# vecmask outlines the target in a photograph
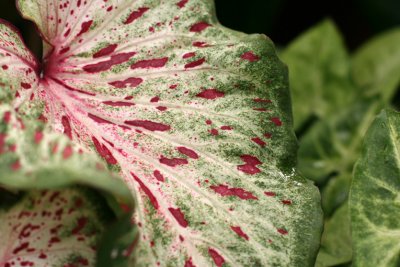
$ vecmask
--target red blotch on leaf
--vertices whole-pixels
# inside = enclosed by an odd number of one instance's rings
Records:
[[[282,228],[277,229],[278,232],[283,235],[287,235],[288,233],[288,231]]]
[[[272,192],[268,191],[270,192],[264,192],[265,195],[271,197],[275,197],[276,195],[276,193]]]
[[[193,57],[197,54],[194,52],[188,52],[190,53],[186,53],[181,57],[184,59]]]
[[[89,73],[95,73],[104,71],[109,70],[112,66],[116,65],[121,64],[127,61],[137,53],[135,52],[130,52],[126,53],[122,53],[111,56],[109,60],[83,66],[83,70]]]
[[[256,99],[253,99],[254,102],[259,103],[271,103],[272,101],[268,99],[254,98]]]
[[[15,161],[15,162],[10,165],[12,166],[10,166],[13,171],[16,171],[20,169],[21,167],[20,161],[19,160]]]
[[[253,138],[251,140],[262,147],[265,147],[266,143],[267,142],[264,142],[261,138],[257,137]]]
[[[88,117],[91,119],[96,122],[101,124],[104,123],[109,124],[113,124],[113,123],[109,121],[99,117],[90,113],[89,112]]]
[[[74,235],[78,234],[86,225],[88,221],[89,220],[85,217],[82,217],[78,218],[78,219],[76,223],[77,224],[74,229],[72,229],[71,233]]]
[[[100,143],[95,137],[92,137],[93,144],[94,144],[96,149],[101,157],[103,157],[108,163],[112,165],[116,165],[118,163],[110,151],[105,145]]]
[[[209,248],[208,251],[208,253],[213,260],[214,262],[217,266],[218,267],[222,267],[222,266],[225,262],[224,258],[215,250],[211,248]]]
[[[61,49],[59,53],[60,55],[64,54],[70,50],[70,47],[66,47],[62,49]]]
[[[185,228],[188,226],[188,223],[182,211],[178,208],[167,208],[181,226]]]
[[[213,128],[213,130],[212,128],[209,132],[212,134],[210,135],[216,136],[220,135],[219,134],[218,130]]]
[[[231,229],[238,235],[243,238],[247,240],[249,240],[249,238],[247,234],[242,231],[241,227],[237,226],[231,226]]]
[[[132,12],[131,13],[124,23],[125,24],[129,24],[133,22],[135,20],[139,18],[146,12],[150,9],[146,7],[142,7],[137,10]]]
[[[8,111],[4,113],[3,120],[5,123],[10,123],[11,119],[11,113],[12,112]]]
[[[163,106],[158,106],[155,108],[161,111],[163,111],[167,110],[167,107]]]
[[[154,122],[147,120],[134,120],[130,121],[125,121],[125,124],[137,127],[140,127],[150,131],[168,131],[172,128],[170,126],[165,124]]]
[[[287,205],[291,205],[292,203],[292,201],[290,200],[282,200],[282,204]]]
[[[15,248],[12,252],[14,254],[18,254],[19,252],[24,250],[28,248],[29,246],[29,242],[25,242],[23,243],[19,246]]]
[[[205,58],[202,58],[200,59],[189,63],[184,66],[186,68],[193,68],[201,65],[205,62]]]
[[[235,196],[241,198],[239,199],[247,200],[251,199],[258,200],[258,198],[252,194],[252,193],[241,188],[230,188],[226,185],[214,185],[209,187],[221,196]]]
[[[34,139],[35,143],[38,144],[42,141],[43,137],[43,133],[39,131],[37,132],[35,132]]]
[[[64,37],[68,37],[69,33],[70,35],[71,29],[72,28],[68,28],[66,32],[64,33]]]
[[[159,101],[161,99],[157,96],[156,96],[150,99],[151,104],[152,103],[155,103]]]
[[[117,88],[125,88],[128,86],[132,88],[139,86],[143,81],[143,79],[142,78],[130,77],[132,78],[128,78],[122,81],[117,81],[109,82],[109,84]]]
[[[69,144],[68,147],[67,145],[63,151],[63,159],[67,159],[73,154],[73,150],[71,146]]]
[[[224,125],[223,127],[222,125],[220,129],[223,130],[229,130],[227,131],[232,130],[233,130],[233,127],[231,126]]]
[[[103,104],[116,107],[132,106],[136,105],[134,103],[119,101],[106,101],[102,102]]]
[[[91,20],[89,21],[83,22],[81,25],[81,29],[77,36],[79,36],[88,31],[93,22],[93,20]]]
[[[27,83],[21,82],[21,87],[24,89],[30,89],[31,87],[31,85]]]
[[[194,41],[192,45],[196,47],[203,48],[205,48],[211,46],[206,43],[207,42],[196,41],[195,43]]]
[[[265,137],[269,139],[273,136],[272,135],[271,133],[265,133],[264,136]]]
[[[161,156],[161,158],[159,160],[160,163],[168,166],[173,167],[181,165],[185,165],[188,164],[188,160],[187,159],[179,158],[167,158],[163,156]]]
[[[109,55],[115,51],[115,49],[119,46],[116,44],[111,44],[95,53],[93,56],[93,58],[97,58]]]
[[[182,0],[178,2],[177,5],[179,8],[182,8],[187,4],[188,0]]]
[[[169,57],[166,57],[162,58],[146,60],[139,61],[131,65],[131,69],[144,68],[144,69],[155,68],[160,68],[165,66],[169,59],[167,58]]]
[[[70,138],[68,139],[72,139],[72,131],[71,126],[69,120],[66,116],[62,116],[62,117],[61,121],[64,128],[64,129],[63,133],[67,135]]]
[[[155,170],[153,173],[154,177],[159,181],[162,182],[166,181],[165,180],[164,176],[159,172],[161,171]]]
[[[241,55],[241,57],[243,60],[247,60],[251,62],[254,62],[259,60],[260,58],[260,57],[256,55],[251,51],[250,51],[248,52],[247,52]]]
[[[194,24],[190,27],[190,32],[200,32],[211,26],[212,25],[205,22],[199,22]]]
[[[192,263],[192,259],[190,258],[187,260],[186,261],[184,267],[197,267]]]
[[[199,158],[198,154],[194,151],[185,147],[179,147],[177,148],[179,152],[193,159],[197,159]]]
[[[237,169],[245,173],[252,175],[261,172],[261,170],[257,168],[257,165],[259,165],[263,163],[257,158],[253,156],[249,155],[242,155],[241,158],[245,163],[245,164],[237,166]]]
[[[148,197],[151,203],[155,209],[158,209],[159,205],[157,200],[149,188],[138,178],[135,174],[131,173],[132,177],[139,183],[140,187],[143,191]]]
[[[282,125],[282,121],[277,117],[272,117],[274,118],[270,118],[271,123],[272,122],[277,126],[281,126]]]
[[[224,92],[219,91],[215,89],[207,89],[205,90],[195,96],[199,97],[212,100],[217,98],[224,97]]]

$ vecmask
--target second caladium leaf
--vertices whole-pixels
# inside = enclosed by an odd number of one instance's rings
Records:
[[[240,34],[223,27],[216,21],[213,1],[185,0],[180,1],[130,0],[77,0],[71,1],[19,0],[18,5],[24,17],[36,23],[46,42],[43,75],[31,98],[43,101],[46,107],[43,115],[52,125],[55,130],[63,132],[73,140],[96,151],[108,164],[110,168],[119,171],[132,190],[139,193],[139,209],[134,219],[141,232],[141,241],[136,250],[137,266],[280,266],[305,266],[313,264],[321,230],[321,217],[318,192],[312,183],[295,174],[296,142],[293,132],[286,69],[276,56],[273,45],[265,36]]]
[[[130,218],[133,207],[133,201],[130,192],[123,182],[104,170],[104,166],[92,156],[78,152],[78,147],[71,144],[66,137],[58,133],[50,132],[38,121],[21,119],[9,105],[0,104],[0,237],[0,267],[23,266],[99,266],[127,266],[129,251],[135,240],[136,229],[131,224]]]

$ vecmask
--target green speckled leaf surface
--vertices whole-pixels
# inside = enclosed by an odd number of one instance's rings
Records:
[[[400,138],[400,115],[396,112],[389,110],[384,110],[377,117],[368,131],[364,140],[362,155],[355,166],[354,175],[351,187],[349,204],[351,217],[351,224],[354,256],[353,259],[353,266],[382,266],[393,267],[398,266],[400,261],[399,254],[400,250],[399,243],[400,236],[399,232],[400,226],[399,216],[400,212]]]
[[[297,145],[293,131],[286,69],[277,57],[272,42],[263,35],[245,35],[222,27],[216,19],[213,1],[183,0],[179,1],[143,0],[81,0],[70,1],[18,0],[18,6],[24,17],[36,23],[46,43],[43,72],[39,85],[34,87],[29,100],[22,101],[20,113],[29,114],[33,100],[44,104],[44,112],[40,115],[56,131],[65,133],[73,142],[96,153],[104,159],[110,169],[120,174],[133,192],[137,193],[138,208],[133,220],[138,225],[140,239],[135,251],[136,266],[313,266],[321,232],[321,217],[319,193],[312,183],[301,177],[294,171]]]

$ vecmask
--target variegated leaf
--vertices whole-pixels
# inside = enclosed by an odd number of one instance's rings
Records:
[[[43,76],[33,98],[42,100],[47,108],[44,114],[55,130],[63,132],[73,140],[94,150],[108,162],[110,168],[120,172],[132,190],[140,194],[138,212],[135,219],[141,230],[141,241],[137,250],[137,266],[271,266],[305,266],[313,264],[321,230],[321,217],[318,192],[311,183],[295,174],[296,143],[292,128],[286,69],[276,56],[273,45],[265,36],[241,34],[222,27],[215,19],[213,1],[185,0],[178,1],[144,0],[77,0],[71,1],[19,0],[18,5],[24,17],[36,22],[46,41]]]
[[[25,99],[28,98],[33,89],[38,86],[39,80],[37,73],[39,65],[33,55],[28,50],[20,37],[19,32],[9,23],[0,19],[0,88],[1,86],[0,95],[0,101],[9,101],[13,100],[21,102],[21,99]]]
[[[121,181],[109,173],[102,164],[89,155],[85,155],[64,136],[57,133],[51,133],[38,121],[21,119],[9,105],[0,104],[0,237],[0,266],[6,267],[21,266],[49,267],[68,266],[109,266],[127,266],[129,247],[135,242],[136,229],[131,226],[130,217],[132,213],[133,201],[130,192]],[[121,230],[109,229],[113,225],[119,226]]]

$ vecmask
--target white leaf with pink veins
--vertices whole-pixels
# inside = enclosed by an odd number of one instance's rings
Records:
[[[303,266],[312,265],[318,247],[321,224],[318,191],[312,184],[295,174],[296,142],[292,129],[290,104],[286,69],[277,57],[272,43],[263,35],[246,35],[222,27],[216,19],[213,1],[209,0],[18,0],[18,6],[24,17],[35,22],[46,41],[43,71],[43,77],[30,98],[43,100],[47,108],[44,115],[55,130],[63,132],[73,140],[93,149],[108,162],[109,166],[119,172],[132,190],[139,193],[139,207],[135,219],[141,233],[141,241],[135,252],[137,266]]]

